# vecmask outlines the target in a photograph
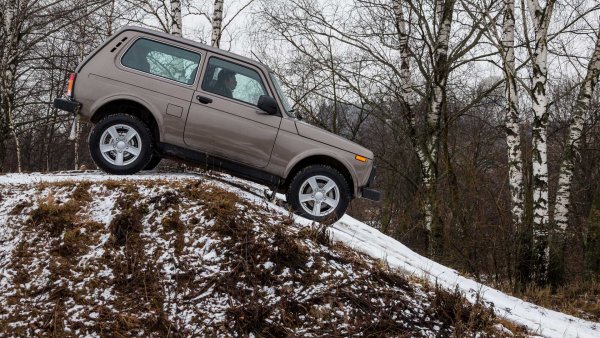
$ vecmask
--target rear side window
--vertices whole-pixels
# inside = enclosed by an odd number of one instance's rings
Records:
[[[200,55],[180,48],[150,40],[146,39],[137,39],[123,56],[121,61],[124,66],[155,75],[179,82],[190,85],[194,82],[197,72],[200,59]]]
[[[230,62],[214,57],[210,57],[202,85],[202,90],[254,105],[257,105],[260,96],[266,94],[265,87],[261,78],[255,70]]]

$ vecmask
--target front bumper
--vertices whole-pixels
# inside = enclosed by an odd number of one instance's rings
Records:
[[[376,174],[376,170],[374,166],[372,169],[366,186],[361,188],[361,194],[362,198],[364,198],[375,201],[380,201],[381,199],[381,195],[380,191],[371,188],[371,186],[374,182],[374,181]]]
[[[361,190],[361,192],[362,198],[363,198],[375,201],[377,202],[381,200],[381,195],[380,191],[373,189],[365,187],[364,186]]]
[[[73,113],[77,113],[81,106],[81,103],[80,103],[76,101],[64,98],[56,98],[54,101],[53,106],[56,108],[69,112]]]

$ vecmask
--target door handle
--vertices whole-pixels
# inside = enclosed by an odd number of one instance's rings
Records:
[[[211,103],[214,101],[211,98],[199,95],[197,95],[196,98],[200,103],[207,104]]]

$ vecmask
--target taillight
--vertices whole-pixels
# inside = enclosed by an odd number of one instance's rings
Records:
[[[67,96],[71,98],[73,97],[73,88],[75,80],[75,73],[71,73],[69,78],[67,90],[65,94]]]

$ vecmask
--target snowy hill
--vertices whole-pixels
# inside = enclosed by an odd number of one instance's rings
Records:
[[[346,216],[328,229],[291,215],[285,209],[262,199],[260,186],[224,175],[209,177],[192,174],[152,174],[121,177],[89,172],[79,173],[0,175],[0,336],[120,336],[323,336],[462,336],[466,335],[497,336],[524,335],[523,326],[532,334],[553,337],[600,337],[600,325],[529,304],[462,277],[455,271],[424,258],[365,224]]]

